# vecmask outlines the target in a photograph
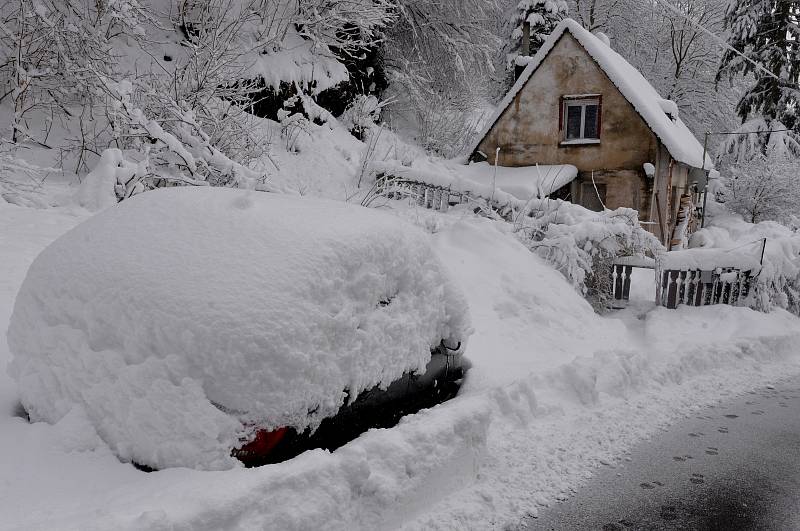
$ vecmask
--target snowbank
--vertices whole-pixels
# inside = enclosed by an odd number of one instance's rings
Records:
[[[76,407],[56,424],[26,422],[10,413],[18,392],[4,374],[0,374],[0,512],[2,529],[181,529],[206,530],[263,528],[286,530],[329,529],[464,529],[515,528],[523,517],[569,495],[596,467],[622,464],[627,449],[701,405],[798,371],[796,348],[800,321],[780,310],[769,314],[725,306],[673,310],[632,307],[610,319],[598,317],[566,281],[516,240],[504,224],[459,213],[444,215],[427,210],[408,209],[402,215],[432,229],[435,252],[469,301],[475,330],[466,351],[474,365],[459,398],[405,418],[393,429],[372,430],[333,453],[316,450],[285,463],[257,468],[205,472],[178,467],[147,474],[119,461],[96,435],[87,414]],[[0,227],[0,244],[12,259],[0,261],[0,328],[4,327],[13,297],[35,252],[76,221],[57,211],[24,209],[0,203]],[[211,231],[201,219],[192,224],[200,234]],[[242,227],[241,217],[229,212],[231,225]],[[9,355],[0,341],[0,363]],[[142,218],[145,230],[155,224]],[[107,217],[125,204],[102,213]],[[46,297],[58,301],[59,290]]]
[[[234,465],[229,453],[248,422],[267,427],[312,427],[338,410],[348,389],[352,395],[381,383],[389,383],[406,371],[423,370],[440,339],[465,340],[468,333],[466,306],[432,252],[423,233],[386,214],[341,203],[288,198],[262,193],[227,189],[181,188],[144,193],[98,214],[50,245],[33,263],[19,293],[7,336],[14,358],[9,369],[19,386],[21,398],[32,419],[57,423],[74,409],[82,410],[101,437],[120,458],[160,468],[176,465],[220,470]]]
[[[761,247],[749,249],[710,249],[700,248],[681,251],[674,251],[662,254],[659,258],[660,265],[663,269],[672,270],[697,270],[712,271],[718,268],[734,268],[744,271],[752,271],[756,274],[760,268],[759,264]]]

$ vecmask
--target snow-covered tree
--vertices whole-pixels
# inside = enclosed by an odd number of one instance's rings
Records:
[[[725,15],[725,25],[729,33],[729,44],[747,57],[750,62],[731,50],[726,51],[721,61],[718,80],[725,76],[752,76],[754,81],[737,105],[737,111],[743,121],[752,116],[761,115],[770,120],[778,120],[790,127],[798,126],[797,107],[800,96],[800,0],[730,0]]]
[[[570,0],[569,5],[569,13],[585,28],[592,32],[599,31],[607,32],[614,20],[621,17],[624,13],[626,0]]]
[[[529,26],[529,46],[528,55],[534,55],[539,49],[547,37],[555,27],[568,13],[567,0],[520,0],[516,7],[513,18],[514,28],[511,35],[512,45],[512,53],[518,55],[522,52],[521,48],[524,38],[525,27]]]
[[[425,0],[396,0],[398,20],[387,30],[383,54],[390,85],[386,94],[393,102],[387,107],[392,123],[406,130],[428,149],[447,155],[454,155],[462,145],[468,142],[474,122],[476,108],[480,108],[491,88],[491,78],[495,69],[495,60],[504,41],[495,32],[501,13],[499,0],[444,0],[436,2]]]
[[[744,89],[742,79],[737,79],[731,84],[716,84],[716,75],[723,51],[720,44],[699,28],[698,24],[715,33],[723,32],[723,14],[728,0],[669,0],[675,10],[666,8],[660,2],[642,2],[638,0],[570,0],[570,14],[592,31],[601,31],[610,37],[612,47],[640,71],[665,98],[674,100],[680,108],[682,119],[699,138],[706,130],[717,131],[731,130],[738,124],[734,109]],[[711,142],[716,143],[720,137],[711,137]]]
[[[786,223],[800,214],[800,140],[800,134],[791,131],[779,121],[760,118],[754,118],[742,124],[735,134],[728,135],[726,141],[721,144],[717,164],[721,171],[723,185],[722,198],[731,209],[741,214],[749,221],[755,223],[766,220],[773,220]]]
[[[15,143],[22,140],[41,142],[49,133],[47,126],[56,116],[70,114],[69,107],[76,104],[92,103],[97,77],[111,75],[116,69],[119,56],[114,50],[114,44],[129,39],[134,41],[143,36],[142,22],[150,17],[137,0],[123,0],[115,2],[80,0],[5,0],[0,6],[0,30],[3,46],[0,50],[0,82],[7,88],[0,97],[0,104],[7,96],[13,100],[12,139]],[[40,115],[33,123],[45,125],[44,130],[32,131],[26,119],[27,115],[38,112],[50,115],[50,122],[42,120]]]
[[[727,206],[744,217],[746,221],[753,223],[769,220],[787,223],[800,214],[800,176],[796,163],[782,158],[762,156],[731,167],[725,182],[724,200]]]

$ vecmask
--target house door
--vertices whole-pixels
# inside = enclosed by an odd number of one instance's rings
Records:
[[[581,190],[581,205],[590,210],[598,212],[601,212],[606,201],[606,184],[597,183],[595,188],[595,184],[591,182],[583,182]]]

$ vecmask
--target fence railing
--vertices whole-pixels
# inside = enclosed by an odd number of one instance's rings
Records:
[[[656,303],[667,308],[674,309],[683,304],[690,306],[701,306],[719,304],[737,305],[742,302],[750,293],[755,281],[752,270],[743,271],[732,267],[721,267],[711,271],[705,270],[657,270],[658,285]]]
[[[419,207],[445,212],[454,206],[464,204],[474,205],[476,212],[491,212],[508,221],[513,217],[513,210],[512,206],[474,194],[469,191],[456,191],[449,188],[404,178],[397,177],[389,174],[379,173],[376,177],[375,194],[392,199],[411,198]]]
[[[630,297],[633,268],[655,269],[655,262],[652,258],[628,256],[617,258],[612,265],[611,277],[611,309],[621,309],[626,307]]]
[[[453,191],[447,188],[410,180],[384,176],[377,178],[377,189],[380,194],[391,199],[411,198],[415,200],[416,204],[424,208],[446,212],[450,207],[471,201],[468,193]]]

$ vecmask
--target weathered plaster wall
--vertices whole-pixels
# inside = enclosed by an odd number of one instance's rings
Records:
[[[656,138],[639,115],[587,53],[569,33],[565,33],[500,118],[479,147],[493,162],[496,147],[501,147],[500,166],[524,166],[536,164],[573,164],[581,171],[624,169],[640,169],[645,162],[654,162],[657,143]],[[601,93],[603,98],[601,144],[586,146],[559,146],[563,135],[559,129],[561,95]]]
[[[494,163],[495,148],[501,147],[499,164],[503,166],[525,166],[538,164],[573,164],[579,169],[579,181],[572,188],[573,201],[586,205],[583,183],[591,183],[591,176],[594,171],[595,182],[606,186],[606,205],[609,209],[624,206],[639,209],[641,219],[648,219],[651,211],[652,180],[645,178],[643,167],[645,162],[656,163],[659,142],[641,117],[575,39],[567,32],[558,42],[481,143],[478,149],[488,155],[490,163]],[[561,96],[572,94],[602,94],[602,115],[600,145],[562,146],[563,133],[559,128],[559,116],[561,112]]]

